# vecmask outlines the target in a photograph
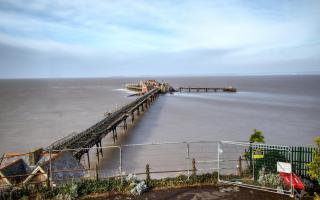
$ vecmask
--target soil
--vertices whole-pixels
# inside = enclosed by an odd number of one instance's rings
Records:
[[[118,195],[102,194],[95,196],[93,196],[83,199],[88,200],[103,200],[107,199],[114,200],[141,200],[145,199],[150,200],[175,200],[173,199],[188,200],[212,199],[227,200],[287,200],[293,200],[289,196],[273,193],[267,192],[251,189],[234,187],[229,191],[223,191],[217,187],[213,186],[200,186],[198,187],[189,187],[170,189],[155,190],[145,193],[140,196],[128,196]]]

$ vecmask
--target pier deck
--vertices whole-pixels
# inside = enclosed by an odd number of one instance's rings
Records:
[[[109,114],[103,119],[97,123],[85,130],[79,133],[74,133],[67,136],[53,143],[45,149],[49,150],[78,149],[74,151],[74,155],[79,159],[86,153],[89,161],[89,149],[93,147],[93,146],[102,147],[101,141],[107,134],[111,133],[115,144],[117,137],[117,127],[123,122],[123,128],[127,130],[127,119],[129,116],[134,123],[135,113],[140,116],[140,108],[143,112],[145,108],[149,107],[152,102],[157,98],[160,93],[164,93],[172,91],[171,87],[168,83],[160,84],[155,81],[150,80],[144,83],[148,86],[145,94],[130,103],[123,106],[114,112]],[[174,91],[183,92],[237,92],[236,88],[230,87],[221,88],[205,87],[180,87],[179,89]],[[127,84],[127,88],[136,90],[140,90],[144,86],[139,87],[133,84]],[[102,153],[102,149],[97,148],[97,155],[99,160],[99,153],[103,154]]]
[[[233,87],[180,87],[176,90],[179,92],[237,92],[237,89]]]
[[[67,136],[55,142],[46,148],[48,150],[76,149],[82,148],[83,149],[74,152],[75,157],[79,159],[81,158],[83,154],[87,153],[89,157],[88,149],[94,146],[101,147],[101,140],[108,134],[112,131],[114,142],[117,138],[117,126],[122,123],[124,128],[127,129],[127,119],[130,115],[133,122],[134,120],[135,111],[139,116],[140,112],[140,107],[143,112],[146,106],[147,108],[158,96],[161,89],[157,88],[152,89],[152,90],[128,104],[122,107],[116,111],[108,114],[105,118],[92,126],[80,133],[74,133]],[[97,149],[97,156],[99,153]]]

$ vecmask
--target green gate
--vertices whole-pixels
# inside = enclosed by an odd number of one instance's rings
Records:
[[[309,179],[310,178],[307,172],[307,163],[310,163],[312,160],[313,150],[314,152],[315,148],[309,147],[290,147],[270,145],[264,145],[263,151],[260,157],[256,156],[255,152],[261,148],[261,145],[251,144],[249,150],[248,157],[249,155],[250,162],[254,162],[255,170],[255,176],[261,168],[264,167],[266,171],[272,173],[276,173],[277,167],[277,162],[287,162],[292,164],[292,170],[295,174],[301,178],[305,178]]]

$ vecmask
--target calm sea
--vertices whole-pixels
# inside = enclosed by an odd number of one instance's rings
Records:
[[[120,135],[120,144],[180,141],[205,140],[223,140],[246,141],[254,128],[263,131],[267,142],[271,144],[294,145],[311,145],[315,136],[320,135],[320,76],[313,75],[307,76],[290,76],[243,76],[221,77],[159,77],[154,79],[167,81],[175,87],[184,86],[206,86],[210,87],[231,86],[238,88],[238,93],[181,93],[162,95],[131,129],[129,133]],[[28,151],[36,147],[44,147],[56,140],[73,132],[79,132],[103,118],[105,112],[111,111],[135,98],[128,97],[129,93],[123,89],[125,84],[129,82],[136,82],[141,78],[106,78],[104,79],[60,79],[0,80],[0,152],[19,152]],[[107,137],[103,145],[113,144],[111,138]],[[101,163],[102,166],[107,165],[108,159]]]

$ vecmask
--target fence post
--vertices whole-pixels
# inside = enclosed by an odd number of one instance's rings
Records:
[[[251,150],[251,157],[252,163],[252,167],[253,171],[252,169],[253,175],[253,182],[255,179],[255,164],[254,155],[253,157],[254,152],[255,151]]]
[[[49,186],[52,190],[52,150],[53,149],[49,148],[49,173],[50,171],[49,176]]]
[[[241,176],[242,176],[242,160],[241,156],[239,156],[238,161],[238,175]]]
[[[291,195],[290,195],[293,199],[294,195],[293,180],[293,172],[292,159],[290,159],[291,168],[290,179],[290,189]],[[290,146],[289,149],[288,149],[290,153],[289,154],[291,153],[292,156],[292,149]]]
[[[119,154],[120,158],[120,159],[119,163],[120,161],[119,165],[120,163],[119,169],[120,173],[120,177],[121,185],[123,185],[123,181],[122,166],[122,149],[119,145],[120,156]]]
[[[195,177],[196,175],[196,170],[197,172],[195,159],[194,157],[192,160],[192,176]]]
[[[148,163],[146,166],[146,184],[149,185],[150,183],[151,178],[150,177],[150,167]]]
[[[98,165],[97,163],[95,167],[96,177],[96,181],[100,180],[99,179]]]
[[[220,142],[218,142],[217,149],[218,154],[217,159],[218,157],[218,171],[217,169],[218,175],[217,173],[218,177],[218,182],[220,182]]]
[[[190,175],[189,162],[190,156],[189,158],[190,154],[190,149],[189,151],[190,146],[189,148],[189,143],[187,143],[187,157],[188,161],[187,164],[188,162],[187,167],[187,177],[189,181]]]

